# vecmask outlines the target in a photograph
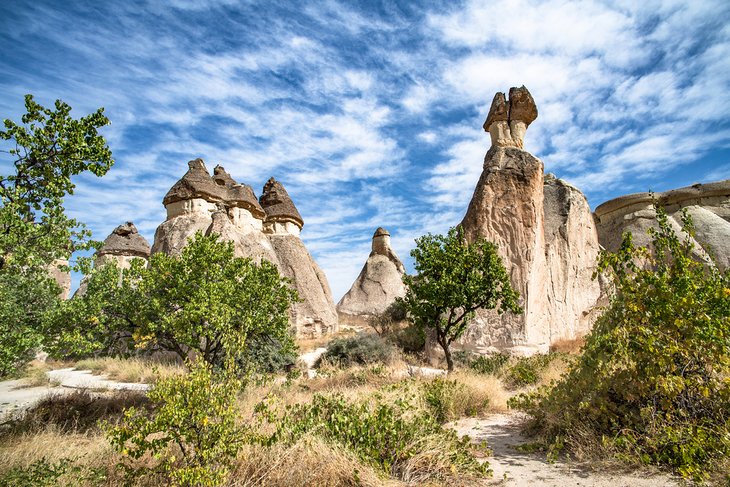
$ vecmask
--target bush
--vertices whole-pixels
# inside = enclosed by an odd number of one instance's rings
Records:
[[[586,435],[597,443],[603,440],[622,455],[638,456],[641,462],[668,466],[684,476],[703,480],[730,452],[730,272],[721,273],[714,265],[695,260],[691,237],[691,222],[685,214],[682,241],[673,231],[663,210],[657,210],[658,228],[651,230],[652,248],[635,248],[628,233],[617,253],[602,253],[598,268],[609,272],[616,290],[609,307],[599,319],[586,341],[583,354],[563,379],[554,388],[519,398],[512,403],[526,411],[533,417],[533,428],[552,444],[564,444],[577,451]]]
[[[311,403],[288,406],[282,416],[271,415],[272,411],[262,404],[258,409],[259,413],[269,413],[269,419],[275,422],[276,430],[272,436],[264,439],[265,443],[271,445],[278,443],[293,444],[306,434],[314,434],[327,440],[336,442],[354,452],[360,459],[390,475],[397,475],[402,472],[410,460],[419,455],[424,455],[426,446],[438,444],[440,448],[435,452],[453,473],[472,473],[485,474],[489,471],[487,463],[480,464],[472,454],[468,437],[459,438],[453,430],[444,429],[426,412],[418,411],[406,400],[401,399],[391,403],[376,399],[373,403],[363,402],[349,402],[341,395],[328,395],[315,394]]]
[[[488,355],[478,356],[467,361],[467,367],[478,373],[486,375],[496,375],[501,372],[504,367],[510,361],[510,355],[502,352]]]
[[[559,355],[556,354],[538,354],[528,357],[518,357],[513,364],[508,367],[504,373],[504,380],[508,386],[516,388],[532,385],[536,385],[539,381],[541,372],[545,370],[550,363]]]
[[[376,335],[362,334],[352,337],[342,338],[334,340],[329,344],[327,350],[317,361],[315,365],[317,368],[324,362],[331,363],[343,367],[355,365],[366,365],[378,363],[385,364],[391,364],[397,355],[395,348],[390,343]]]
[[[215,374],[207,362],[198,360],[187,375],[170,377],[159,382],[148,394],[153,407],[151,414],[132,407],[125,412],[123,421],[117,426],[107,426],[107,433],[113,447],[124,456],[137,460],[149,453],[160,463],[152,468],[135,469],[125,465],[134,474],[163,473],[177,484],[195,486],[218,486],[224,483],[244,437],[241,430],[236,425],[236,398],[242,383],[228,374]]]
[[[263,335],[252,337],[246,344],[246,350],[240,362],[240,369],[262,374],[282,372],[286,370],[290,366],[296,364],[298,358],[297,347],[290,334],[281,339],[278,339]]]

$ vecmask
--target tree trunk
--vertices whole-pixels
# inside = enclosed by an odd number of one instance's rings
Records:
[[[449,343],[445,338],[438,337],[438,341],[444,352],[445,357],[447,364],[447,369],[449,373],[453,372],[454,368],[454,364],[450,350]]]

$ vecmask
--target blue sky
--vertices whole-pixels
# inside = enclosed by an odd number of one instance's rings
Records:
[[[526,149],[544,160],[547,170],[583,189],[593,207],[610,198],[631,192],[669,189],[699,182],[730,178],[730,1],[511,1],[421,2],[133,1],[124,2],[9,0],[0,2],[0,117],[18,120],[23,112],[22,96],[30,92],[45,106],[60,98],[70,104],[77,118],[103,106],[113,125],[104,130],[117,163],[104,178],[78,177],[76,194],[66,201],[70,213],[88,224],[97,239],[103,239],[119,224],[132,219],[149,241],[166,214],[160,200],[185,171],[187,160],[202,156],[211,170],[218,163],[258,193],[271,175],[283,182],[304,217],[303,240],[328,275],[336,301],[349,288],[367,257],[373,232],[378,225],[390,229],[395,250],[412,270],[408,255],[416,236],[444,231],[461,220],[480,174],[490,137],[481,128],[494,93],[525,84],[538,104],[539,116],[526,133]]]

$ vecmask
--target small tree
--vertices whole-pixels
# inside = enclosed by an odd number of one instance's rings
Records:
[[[45,313],[57,305],[60,290],[53,280],[48,278],[48,269],[58,259],[68,259],[74,251],[92,248],[96,243],[89,240],[90,232],[79,222],[66,216],[63,204],[65,196],[72,194],[75,186],[70,177],[89,171],[98,176],[104,175],[114,163],[104,138],[96,130],[109,123],[101,108],[92,114],[77,120],[70,116],[71,107],[59,100],[55,104],[55,109],[45,108],[34,101],[32,95],[26,95],[25,102],[27,113],[23,115],[21,124],[5,119],[0,135],[0,154],[8,154],[9,158],[3,157],[2,167],[13,168],[8,175],[0,175],[0,376],[9,373],[33,354],[33,349],[39,345],[43,334],[40,329]]]
[[[411,252],[418,274],[414,276],[405,275],[402,280],[407,287],[407,293],[403,300],[410,320],[419,327],[433,329],[437,340],[444,352],[449,371],[453,371],[454,365],[449,346],[464,333],[477,309],[495,309],[500,313],[505,311],[522,312],[518,302],[519,294],[511,288],[509,276],[498,254],[496,245],[481,238],[470,244],[466,241],[460,227],[449,229],[447,235],[426,235],[416,240],[417,247]]]

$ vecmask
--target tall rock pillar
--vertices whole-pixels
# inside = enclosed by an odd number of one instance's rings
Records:
[[[472,324],[462,341],[462,345],[478,349],[498,348],[527,353],[546,351],[551,343],[562,338],[573,338],[588,331],[594,318],[593,310],[601,295],[600,285],[591,279],[599,249],[596,230],[587,200],[580,191],[554,176],[545,177],[543,163],[523,149],[523,138],[528,127],[537,117],[537,108],[528,90],[524,87],[510,89],[508,100],[503,93],[496,93],[483,128],[490,133],[492,145],[485,156],[483,171],[461,225],[469,242],[483,237],[497,244],[505,266],[510,273],[512,285],[520,294],[524,313],[520,315],[505,313],[500,315],[490,310],[479,310]]]

